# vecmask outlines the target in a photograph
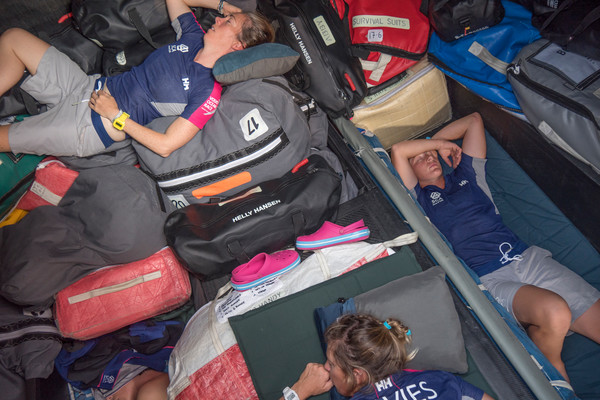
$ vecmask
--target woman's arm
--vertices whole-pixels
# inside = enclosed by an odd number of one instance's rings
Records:
[[[123,132],[127,134],[140,143],[162,157],[166,157],[190,141],[200,129],[185,118],[179,117],[169,126],[164,134],[157,132],[139,124],[135,121],[129,118],[125,122]],[[92,93],[89,104],[91,108],[103,117],[112,120],[119,112],[119,108],[114,98],[104,90],[100,90]]]
[[[441,139],[450,141],[459,139],[463,139],[462,150],[471,157],[482,158],[486,158],[486,145],[484,125],[481,117],[478,112],[474,112],[447,125],[435,134],[431,139]]]
[[[461,150],[457,145],[447,140],[441,139],[435,139],[418,139],[399,142],[393,145],[391,149],[391,157],[392,163],[398,172],[405,186],[409,189],[413,189],[417,184],[418,180],[410,163],[410,159],[423,153],[430,151],[435,151],[439,153],[447,164],[453,167],[457,166],[460,160]],[[452,155],[452,162],[449,160]]]
[[[217,10],[221,0],[165,0],[166,2],[167,8],[171,21],[183,14],[191,11],[189,7],[196,7],[209,8]],[[227,15],[238,12],[241,12],[241,9],[224,1],[223,4],[223,14]]]
[[[418,182],[409,160],[416,156],[429,151],[437,151],[447,164],[455,168],[460,161],[462,151],[472,157],[481,158],[486,158],[486,149],[485,132],[482,119],[479,113],[475,112],[452,122],[440,130],[430,139],[420,139],[403,141],[392,145],[391,154],[392,163],[398,172],[403,182],[408,189],[414,188]],[[450,141],[458,139],[463,139],[462,149]]]
[[[131,119],[126,120],[123,131],[140,143],[162,157],[167,157],[174,151],[178,149],[187,143],[196,135],[199,130],[193,123],[182,117],[178,117],[167,129],[164,134],[157,132],[139,124]]]

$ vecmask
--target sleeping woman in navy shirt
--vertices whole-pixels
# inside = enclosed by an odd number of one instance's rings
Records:
[[[108,78],[97,75],[87,76],[76,63],[47,43],[28,32],[18,28],[9,29],[0,36],[0,96],[21,80],[25,68],[31,74],[20,87],[48,107],[48,111],[11,125],[0,126],[0,152],[29,153],[44,155],[84,157],[104,152],[115,142],[122,141],[127,135],[161,156],[166,157],[189,141],[204,125],[214,113],[220,99],[221,87],[213,78],[212,69],[216,61],[225,54],[273,40],[274,34],[270,23],[258,13],[241,13],[239,8],[219,0],[166,0],[167,10],[177,37],[177,41],[154,51],[142,64],[122,74]],[[205,33],[189,8],[194,6],[218,9],[225,16],[216,18],[215,24]],[[143,126],[161,116],[179,116],[163,134]]]
[[[349,314],[342,316],[325,330],[325,338],[327,345],[327,360],[324,365],[315,363],[308,364],[298,380],[291,388],[285,388],[283,400],[302,400],[325,392],[334,386],[339,393],[354,400],[397,399],[423,400],[430,399],[461,400],[467,399],[478,400],[491,400],[492,398],[480,389],[452,374],[444,371],[414,371],[405,369],[406,365],[417,353],[408,351],[411,340],[410,330],[396,319],[379,320],[369,315],[361,314]]]
[[[452,245],[454,251],[480,278],[481,282],[500,304],[507,309],[524,328],[533,342],[565,379],[569,379],[561,354],[565,336],[571,331],[581,334],[600,344],[600,291],[577,274],[554,259],[549,251],[534,245],[529,246],[520,239],[504,224],[487,185],[485,169],[487,149],[484,125],[481,116],[475,112],[452,122],[441,129],[430,139],[418,139],[399,142],[392,146],[392,161],[405,185],[433,223]],[[454,170],[450,174],[444,174],[438,155]],[[453,141],[463,139],[460,147]]]

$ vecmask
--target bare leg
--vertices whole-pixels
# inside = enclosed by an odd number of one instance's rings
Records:
[[[21,79],[26,68],[33,76],[37,72],[37,68],[42,57],[50,45],[29,32],[19,28],[11,28],[4,32],[0,37],[0,95],[5,93]]]
[[[574,321],[571,327],[573,331],[583,335],[599,344],[600,342],[600,300],[598,300],[583,314]]]
[[[169,384],[169,376],[165,373],[161,373],[161,374],[144,383],[139,389],[137,396],[137,400],[167,400],[167,388]]]
[[[8,136],[8,130],[10,125],[1,125],[0,128],[0,152],[10,152],[11,150],[9,145]]]
[[[513,310],[517,319],[525,326],[529,336],[540,350],[565,379],[569,381],[564,364],[561,358],[561,352],[565,337],[571,324],[571,313],[568,305],[562,297],[552,291],[528,285],[520,288],[517,292],[513,301]]]

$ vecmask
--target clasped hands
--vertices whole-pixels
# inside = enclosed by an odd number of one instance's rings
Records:
[[[441,146],[437,151],[440,156],[445,162],[449,166],[453,168],[457,167],[461,160],[462,154],[462,148],[456,144],[450,141],[443,140]]]

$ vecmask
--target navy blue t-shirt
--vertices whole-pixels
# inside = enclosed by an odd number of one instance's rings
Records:
[[[368,387],[363,388],[352,397],[351,400],[426,400],[430,399],[461,400],[467,399],[471,400],[480,400],[483,396],[484,392],[478,388],[458,377],[448,372],[435,370],[436,371],[402,371],[392,375]]]
[[[485,179],[485,159],[473,158],[463,152],[461,162],[454,171],[445,176],[445,189],[430,184],[422,189],[418,183],[412,192],[432,222],[444,235],[452,245],[455,253],[459,257],[480,276],[490,273],[512,261],[513,257],[529,247],[523,242],[505,225],[493,201]]]
[[[157,49],[146,58],[143,63],[122,74],[107,78],[107,87],[121,109],[129,114],[134,121],[144,125],[161,116],[180,116],[188,120],[201,129],[214,113],[220,100],[222,88],[214,79],[212,69],[196,63],[194,59],[199,50],[204,47],[204,32],[196,20],[192,12],[181,15],[171,23],[177,34],[178,41]]]

